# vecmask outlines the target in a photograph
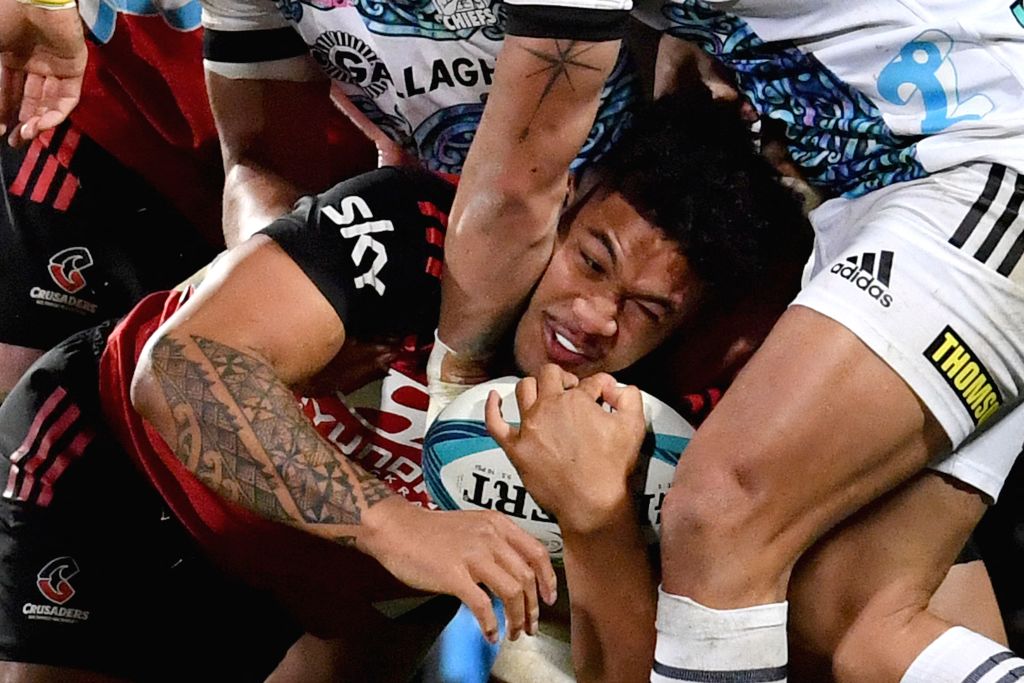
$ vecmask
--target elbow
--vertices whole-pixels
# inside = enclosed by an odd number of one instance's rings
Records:
[[[505,186],[496,186],[485,191],[472,193],[467,200],[458,223],[448,233],[457,235],[456,239],[478,237],[490,240],[500,240],[502,247],[522,251],[534,249],[549,249],[556,232],[563,196],[557,195],[545,198],[543,194],[523,192],[521,186],[510,184]]]
[[[149,340],[141,354],[131,381],[130,392],[130,398],[133,409],[146,420],[156,425],[160,423],[161,412],[166,410],[166,400],[161,391],[159,379],[156,374],[152,354],[154,345],[162,335],[159,331],[154,337]]]

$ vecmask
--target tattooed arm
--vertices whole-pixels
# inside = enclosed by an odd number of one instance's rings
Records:
[[[133,405],[153,425],[182,462],[205,484],[218,494],[266,518],[291,525],[332,541],[353,546],[377,559],[400,580],[418,589],[455,595],[470,605],[488,636],[497,636],[497,622],[482,582],[506,601],[510,636],[534,628],[538,583],[542,597],[553,600],[554,576],[543,547],[499,514],[433,512],[412,506],[325,441],[302,414],[289,386],[314,376],[338,353],[345,339],[344,324],[318,289],[276,243],[260,235],[228,253],[216,264],[202,288],[151,337],[143,353],[132,386]]]
[[[589,42],[508,35],[500,54],[493,87],[462,174],[446,239],[446,273],[444,278],[440,338],[461,354],[486,355],[508,327],[550,257],[558,215],[568,188],[568,167],[585,140],[597,112],[600,92],[618,54],[620,41]]]

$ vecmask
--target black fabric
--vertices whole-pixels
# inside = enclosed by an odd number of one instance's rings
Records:
[[[65,123],[56,130],[48,143],[39,142],[16,149],[0,144],[0,178],[3,200],[0,217],[0,342],[46,350],[77,331],[125,313],[148,292],[171,288],[210,261],[216,252],[156,191],[85,136]]]
[[[540,5],[507,5],[506,35],[540,38],[569,39],[592,42],[616,40],[624,38],[630,14],[627,10],[610,10]]]
[[[245,31],[228,31],[205,29],[203,39],[204,58],[211,61],[229,63],[251,63],[284,59],[307,54],[308,48],[294,29],[290,27],[283,27],[278,29],[272,29]]]
[[[441,247],[428,241],[428,235],[442,235],[455,191],[455,185],[428,171],[385,167],[342,182],[323,194],[301,199],[292,212],[261,231],[276,240],[320,290],[339,315],[348,334],[363,340],[403,338],[414,333],[423,340],[430,339],[439,314]],[[445,214],[441,219],[431,213]]]
[[[13,455],[23,443],[41,444],[46,433],[70,415],[64,435],[50,445],[59,450],[81,435],[92,437],[85,449],[55,481],[53,498],[45,507],[35,495],[26,501],[0,498],[0,659],[85,669],[145,681],[263,681],[301,631],[269,597],[228,578],[207,561],[101,422],[98,392],[98,358],[112,324],[76,334],[43,356],[29,370],[0,408],[0,487],[7,488]],[[36,423],[41,426],[36,439],[27,438]],[[47,404],[56,391],[62,399]]]

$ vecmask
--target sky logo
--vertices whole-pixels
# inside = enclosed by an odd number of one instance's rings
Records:
[[[940,132],[961,121],[979,120],[991,112],[995,105],[986,95],[976,94],[961,100],[958,90],[958,79],[955,67],[949,58],[954,42],[950,36],[939,30],[928,30],[902,47],[898,55],[882,69],[877,82],[880,95],[893,104],[912,106],[918,103],[925,109],[920,131],[924,134],[932,134]]]

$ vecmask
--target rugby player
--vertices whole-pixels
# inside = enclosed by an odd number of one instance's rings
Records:
[[[131,8],[98,0],[83,0],[80,6],[7,2],[0,6],[0,43],[3,47],[0,122],[10,129],[10,145],[0,149],[0,179],[7,206],[0,216],[0,399],[36,357],[74,332],[126,313],[145,293],[174,286],[207,263],[221,247],[221,195],[223,172],[217,136],[204,85],[199,1],[157,2]],[[321,120],[306,112],[306,123],[324,132],[324,149],[333,151],[321,169],[327,177],[344,178],[374,166],[372,146],[339,112],[327,111]]]
[[[690,38],[736,72],[739,87],[760,115],[784,122],[790,157],[831,198],[812,215],[818,241],[812,277],[692,443],[664,509],[659,636],[652,681],[718,676],[786,680],[786,593],[793,568],[805,550],[841,521],[932,465],[935,470],[908,484],[892,516],[885,501],[832,540],[837,567],[868,559],[887,571],[859,572],[857,587],[836,597],[849,619],[835,665],[845,680],[969,681],[1024,665],[1000,645],[926,614],[928,598],[1004,478],[1018,450],[1019,435],[1011,424],[993,436],[998,448],[955,450],[983,427],[995,429],[1017,402],[1022,381],[1020,170],[1024,170],[1019,64],[1024,36],[1019,10],[1001,3],[864,3],[773,4],[743,1],[728,3],[677,2],[664,5],[670,33]],[[511,296],[499,304],[485,282],[483,256],[501,247],[543,263],[536,246],[551,238],[554,196],[593,112],[602,72],[615,52],[629,3],[514,3],[499,69],[453,210],[440,338],[471,363],[486,356],[494,335],[528,290],[530,278],[500,283]],[[906,552],[877,553],[877,538],[884,535],[915,539]],[[701,632],[726,644],[713,650],[701,646]],[[886,531],[856,533],[875,524]]]
[[[459,174],[494,76],[495,60],[504,35],[503,4],[495,0],[425,0],[415,3],[306,1],[289,0],[278,5],[250,0],[203,0],[204,52],[210,101],[218,124],[227,177],[225,189],[225,235],[230,245],[288,209],[297,196],[327,186],[338,178],[324,178],[323,131],[306,123],[306,117],[331,106],[332,98],[382,150],[389,164],[403,158],[418,160],[431,170]],[[628,123],[629,111],[637,98],[638,82],[625,53],[609,64],[607,84],[584,150],[576,150],[574,168],[580,169],[606,153]]]
[[[268,605],[271,623],[349,641],[347,677],[387,678],[414,659],[418,649],[397,639],[409,624],[388,624],[364,603],[406,595],[368,556],[410,587],[458,596],[472,608],[486,634],[496,638],[497,625],[482,583],[504,599],[511,637],[535,631],[539,598],[553,600],[553,576],[544,548],[499,514],[439,513],[409,504],[358,463],[346,458],[304,418],[292,390],[318,378],[333,387],[392,357],[407,338],[429,339],[437,318],[443,233],[455,186],[421,170],[385,168],[301,201],[294,211],[222,258],[195,294],[154,294],[119,323],[78,334],[45,356],[26,375],[0,411],[4,473],[0,651],[11,679],[96,680],[104,676],[176,677],[214,648],[225,671],[237,660],[222,650],[217,633],[259,632],[264,622],[249,610],[238,618],[209,609],[220,593],[236,604]],[[712,145],[677,134],[673,148],[654,155],[641,137],[631,142],[566,215],[563,231],[517,334],[514,357],[527,372],[552,359],[581,373],[627,368],[708,305],[727,307],[746,288],[769,287],[779,272],[797,272],[806,241],[798,207],[742,137],[726,136]],[[736,199],[726,204],[686,202],[686,196],[706,196],[728,187]],[[644,186],[681,181],[675,193],[649,191]],[[666,117],[679,127],[701,113]],[[363,364],[350,361],[359,348],[371,350]],[[261,652],[279,654],[282,636]],[[717,240],[723,226],[737,241]]]

